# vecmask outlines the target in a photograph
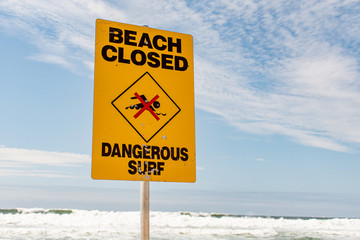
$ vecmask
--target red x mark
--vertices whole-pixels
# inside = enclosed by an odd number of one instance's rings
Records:
[[[138,100],[142,103],[143,107],[143,108],[140,109],[134,116],[135,119],[141,115],[145,110],[147,110],[153,115],[156,120],[158,120],[160,119],[156,114],[151,108],[151,106],[159,97],[157,94],[151,101],[146,103],[138,94],[136,91],[135,94],[134,94]]]

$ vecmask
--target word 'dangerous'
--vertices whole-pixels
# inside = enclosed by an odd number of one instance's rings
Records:
[[[106,143],[102,142],[102,157],[113,157],[128,158],[143,159],[166,160],[171,159],[175,161],[179,160],[186,161],[188,160],[188,148],[170,147],[163,147],[143,145],[121,144],[121,148],[117,142],[112,145],[110,143]]]

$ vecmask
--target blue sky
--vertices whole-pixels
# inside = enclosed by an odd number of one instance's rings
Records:
[[[25,207],[54,207],[117,210],[138,210],[139,183],[123,181],[95,181],[90,178],[91,155],[95,19],[99,18],[126,23],[191,34],[194,38],[197,171],[197,182],[193,184],[177,183],[151,183],[151,198],[152,210],[167,211],[199,211],[244,214],[338,216],[360,217],[360,153],[360,64],[360,3],[356,1],[233,1],[226,0],[208,1],[70,1],[9,1],[5,0],[0,2],[0,67],[1,71],[0,92],[0,193],[0,208]]]

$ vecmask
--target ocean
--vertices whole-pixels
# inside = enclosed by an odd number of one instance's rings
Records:
[[[217,239],[232,240],[254,240],[259,239],[268,240],[360,240],[360,219],[342,218],[281,217],[245,216],[210,213],[176,212],[150,212],[150,240],[213,240]],[[52,240],[114,240],[133,240],[141,238],[139,226],[140,218],[139,212],[120,212],[89,210],[65,209],[33,209],[20,208],[16,209],[0,209],[0,239],[13,240],[33,240],[37,239]]]

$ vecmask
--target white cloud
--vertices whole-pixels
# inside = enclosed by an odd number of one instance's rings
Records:
[[[83,154],[53,152],[29,149],[9,148],[0,145],[0,176],[28,176],[35,177],[58,178],[64,178],[75,177],[68,173],[61,172],[61,167],[71,167],[69,168],[79,167],[84,165],[90,163],[90,156]],[[41,169],[45,167],[45,170]]]
[[[14,163],[18,163],[22,164],[26,163],[31,164],[38,164],[54,166],[77,166],[77,165],[90,162],[90,156],[84,154],[66,153],[45,151],[28,149],[14,148],[0,147],[0,162]]]
[[[30,58],[59,65],[75,72],[87,73],[93,69],[94,33],[95,18],[101,18],[181,32],[193,34],[195,42],[195,51],[196,107],[223,117],[229,124],[243,131],[261,134],[279,134],[284,135],[301,144],[338,151],[350,151],[360,145],[359,76],[360,49],[358,45],[360,34],[360,14],[360,4],[356,1],[342,1],[338,0],[324,1],[233,1],[229,0],[203,1],[117,1],[83,0],[45,1],[41,0],[27,1],[15,1],[5,0],[0,3],[0,27],[6,32],[33,44],[38,47],[38,52]]]
[[[263,158],[257,158],[255,160],[260,162],[264,162],[267,161]]]
[[[39,0],[29,1],[7,0],[0,3],[0,25],[7,33],[34,45],[37,46],[39,52],[31,57],[33,59],[59,65],[74,72],[85,74],[93,69],[88,62],[94,60],[94,31],[95,19],[99,17],[107,17],[111,19],[119,21],[124,20],[125,13],[122,10],[115,8],[110,4],[95,0],[83,1],[73,1],[69,0],[61,1],[47,1]]]
[[[295,141],[306,145],[339,151],[350,151],[349,144],[359,144],[360,115],[358,110],[359,102],[359,59],[358,48],[353,49],[353,43],[358,42],[359,37],[353,34],[354,30],[360,32],[359,27],[352,28],[354,19],[360,20],[358,15],[351,14],[354,8],[353,2],[313,2],[293,1],[261,2],[257,4],[236,3],[228,1],[217,1],[214,6],[205,7],[204,13],[222,18],[222,25],[212,27],[223,33],[222,40],[233,47],[232,51],[210,52],[217,57],[218,62],[207,56],[198,57],[197,88],[197,107],[222,116],[232,125],[241,130],[261,134],[279,134],[291,137]],[[232,57],[229,65],[226,60],[225,54]],[[241,12],[246,12],[244,16]]]
[[[51,171],[33,171],[25,170],[5,169],[1,169],[0,172],[0,177],[33,177],[52,178],[74,178],[74,176],[72,176],[65,174],[61,174]]]
[[[69,168],[80,167],[86,164],[90,163],[90,156],[83,154],[52,152],[29,149],[13,148],[8,148],[4,146],[0,146],[0,177],[15,177],[22,176],[33,177],[56,178],[71,178],[75,177],[71,173],[62,171],[62,168],[67,167]]]

